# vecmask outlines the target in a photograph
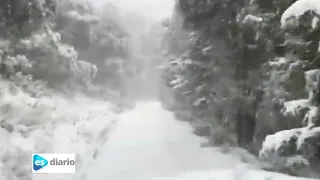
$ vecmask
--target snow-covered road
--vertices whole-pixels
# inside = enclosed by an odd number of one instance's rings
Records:
[[[188,124],[175,120],[173,114],[163,109],[160,103],[153,101],[138,103],[134,109],[121,115],[116,128],[110,135],[109,140],[104,147],[100,150],[100,154],[95,161],[86,168],[86,178],[94,180],[148,180],[152,179],[163,180],[173,179],[194,180],[237,180],[242,179],[251,180],[264,180],[269,177],[275,177],[271,180],[286,180],[287,176],[272,174],[253,170],[249,170],[249,167],[241,163],[239,156],[221,153],[217,149],[203,148],[199,146],[201,139],[193,135],[191,127]],[[292,180],[297,178],[288,178]]]
[[[202,139],[193,135],[191,127],[187,123],[175,120],[173,114],[164,109],[158,101],[148,101],[138,102],[135,108],[121,114],[111,112],[112,104],[79,96],[73,100],[67,100],[59,96],[52,98],[32,99],[21,92],[14,96],[0,96],[2,110],[5,104],[12,103],[9,112],[2,114],[2,118],[11,119],[7,122],[15,127],[12,132],[4,128],[0,128],[1,141],[0,152],[0,180],[127,180],[243,180],[266,180],[265,177],[278,176],[271,180],[294,180],[295,178],[263,172],[254,170],[250,167],[241,163],[239,154],[223,154],[217,149],[199,147]],[[31,160],[31,154],[36,152],[53,153],[77,153],[76,174],[31,174],[30,164]],[[29,121],[34,124],[28,126]]]

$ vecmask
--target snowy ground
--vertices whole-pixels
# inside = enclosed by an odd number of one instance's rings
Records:
[[[101,154],[97,157],[96,161],[85,168],[86,170],[84,179],[93,180],[191,180],[274,180],[291,180],[298,179],[293,177],[260,171],[256,169],[252,166],[241,163],[240,156],[236,155],[221,153],[218,149],[200,148],[201,139],[193,135],[191,127],[188,124],[175,120],[171,113],[163,109],[158,102],[149,101],[138,103],[134,110],[122,114],[117,125],[117,129],[110,134],[110,139],[101,150]]]
[[[284,176],[261,172],[257,171],[251,166],[240,163],[240,156],[221,153],[218,149],[200,148],[201,139],[193,135],[191,127],[185,123],[175,120],[171,112],[164,110],[158,101],[146,101],[137,103],[135,108],[121,114],[117,114],[111,111],[112,107],[109,103],[80,96],[74,99],[70,99],[57,95],[50,97],[39,99],[32,98],[18,89],[13,94],[9,92],[9,85],[2,82],[0,98],[1,121],[0,136],[1,140],[0,151],[0,180],[7,180],[122,180],[202,180],[239,179],[248,177],[257,180],[272,176],[279,177],[274,179],[286,180]],[[76,175],[36,174],[31,174],[31,153],[77,153]],[[295,178],[287,178],[290,180]]]

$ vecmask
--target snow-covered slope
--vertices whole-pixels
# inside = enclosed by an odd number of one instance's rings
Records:
[[[52,180],[56,180],[61,176],[61,180],[70,180],[70,176],[63,175],[59,176],[45,174],[37,176],[31,175],[31,153],[77,153],[77,171],[80,171],[82,165],[90,162],[98,151],[99,147],[107,141],[109,132],[115,127],[115,122],[117,115],[111,111],[111,104],[101,101],[92,99],[82,96],[77,96],[74,100],[58,94],[51,96],[44,96],[41,98],[34,98],[11,83],[1,80],[0,99],[0,180],[39,180],[43,179]]]

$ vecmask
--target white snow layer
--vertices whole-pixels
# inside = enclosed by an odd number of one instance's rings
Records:
[[[308,107],[309,107],[309,100],[307,99],[299,99],[301,100],[296,100],[288,101],[284,102],[284,110],[283,114],[287,115],[291,114],[289,115],[297,115],[301,109]]]
[[[313,29],[314,29],[318,27],[319,19],[318,17],[314,17],[312,20],[312,21],[311,25]]]
[[[193,102],[193,106],[198,107],[203,103],[209,102],[208,101],[206,97],[202,97],[197,99]]]
[[[306,12],[310,10],[316,12],[314,13],[320,14],[320,1],[318,0],[298,0],[289,7],[282,15],[281,19],[281,23],[282,27],[285,27],[288,20],[293,17],[296,18],[302,15]]]
[[[269,155],[267,153],[276,151],[282,146],[284,142],[289,142],[292,137],[298,137],[302,134],[301,133],[302,130],[300,128],[298,129],[284,130],[276,133],[272,135],[268,135],[263,143],[261,151],[260,150],[260,155],[261,157]]]
[[[254,24],[252,23],[262,22],[263,20],[263,18],[249,14],[247,15],[246,15],[243,21],[243,23],[248,24]]]
[[[269,61],[269,65],[272,66],[278,67],[279,66],[287,64],[289,61],[290,63],[290,60],[284,57],[280,57],[278,58],[277,58],[273,61]]]
[[[303,127],[305,128],[300,128],[288,130],[284,130],[276,133],[272,135],[268,135],[263,143],[262,148],[260,152],[260,157],[267,157],[269,152],[273,153],[278,151],[280,147],[281,147],[286,143],[291,142],[289,141],[293,138],[298,140],[293,145],[297,147],[299,150],[304,143],[306,139],[315,135],[320,134],[320,128],[315,128],[311,129],[308,127]]]
[[[86,14],[82,15],[78,13],[78,12],[74,10],[75,11],[70,11],[66,13],[68,17],[69,16],[71,18],[73,18],[81,21],[90,22],[94,22],[98,21],[99,18],[97,18],[99,17],[91,14]]]
[[[318,107],[314,106],[311,106],[309,107],[310,109],[305,116],[303,120],[303,123],[309,125],[310,125],[314,124],[315,120],[316,120],[318,111]]]

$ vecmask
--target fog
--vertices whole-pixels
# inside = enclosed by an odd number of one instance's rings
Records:
[[[119,7],[123,8],[123,10],[134,12],[145,15],[147,18],[151,18],[157,20],[161,19],[168,16],[172,13],[173,3],[174,5],[174,0],[91,0],[94,4],[94,5],[98,7],[104,4],[109,2],[110,3],[119,5]]]
[[[141,68],[138,74],[123,80],[122,85],[123,84],[131,100],[135,100],[143,98],[154,99],[158,97],[160,86],[159,72],[156,67],[161,64],[161,61],[166,58],[161,57],[162,52],[161,45],[161,39],[164,35],[165,30],[161,23],[162,20],[170,17],[173,9],[174,0],[107,0],[103,1],[95,0],[91,0],[97,9],[101,8],[101,14],[107,14],[106,16],[116,17],[117,20],[129,34],[129,46],[131,57],[129,60],[134,66],[138,66]],[[109,13],[104,10],[104,5],[110,3],[116,7],[116,13]]]

